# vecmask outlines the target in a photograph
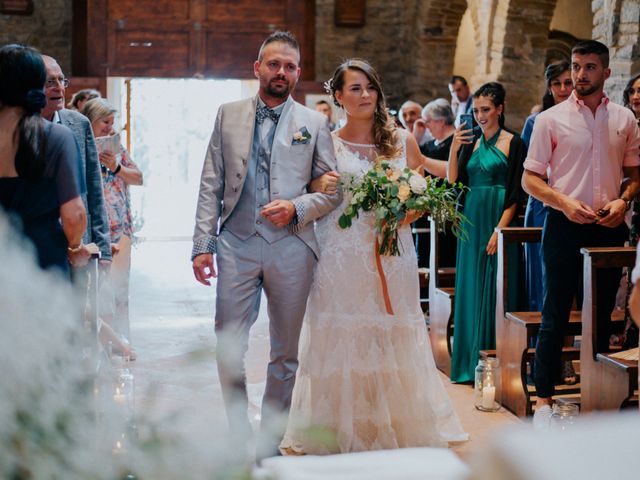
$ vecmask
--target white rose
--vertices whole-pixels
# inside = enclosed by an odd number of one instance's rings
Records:
[[[414,175],[410,177],[409,182],[412,192],[419,194],[423,193],[427,189],[427,184],[425,178],[420,175]]]
[[[293,138],[296,140],[301,140],[302,138],[302,133],[298,131],[294,133]]]

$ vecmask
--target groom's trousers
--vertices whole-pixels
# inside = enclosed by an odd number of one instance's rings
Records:
[[[284,432],[298,363],[298,342],[316,259],[311,249],[298,237],[291,235],[269,244],[259,233],[245,240],[241,240],[224,228],[218,237],[217,256],[218,275],[215,322],[218,370],[229,423],[232,435],[247,439],[252,435],[247,413],[248,404],[244,360],[248,347],[249,331],[258,316],[262,289],[266,294],[268,305],[270,344],[270,360],[268,365],[266,385],[262,408],[261,437],[270,437],[273,453],[277,452],[277,446]]]

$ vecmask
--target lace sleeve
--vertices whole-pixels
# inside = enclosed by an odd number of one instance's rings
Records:
[[[398,143],[400,144],[401,150],[399,154],[398,159],[399,166],[403,168],[407,166],[406,150],[407,146],[407,139],[409,135],[412,135],[408,130],[404,129],[398,129]]]

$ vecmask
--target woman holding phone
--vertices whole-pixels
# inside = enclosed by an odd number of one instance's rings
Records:
[[[458,239],[456,269],[454,320],[454,334],[451,378],[452,382],[467,382],[473,380],[480,350],[495,348],[496,261],[497,241],[496,227],[506,227],[512,224],[518,206],[524,201],[525,195],[520,185],[527,148],[517,134],[507,131],[504,126],[504,109],[505,91],[501,84],[492,81],[480,87],[473,95],[473,113],[479,129],[468,128],[469,118],[461,120],[461,125],[455,132],[447,166],[447,178],[449,182],[460,182],[468,188],[463,205],[466,221],[461,226],[467,237]]]

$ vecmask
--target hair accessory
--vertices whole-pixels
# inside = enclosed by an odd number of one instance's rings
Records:
[[[327,94],[333,94],[332,86],[333,78],[331,78],[325,82],[324,83],[324,90],[325,90]]]
[[[28,113],[32,114],[34,113],[38,113],[45,107],[46,103],[46,98],[43,90],[32,89],[27,92],[25,100],[25,107]]]

